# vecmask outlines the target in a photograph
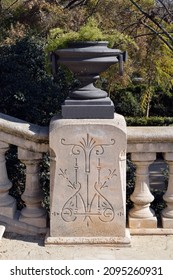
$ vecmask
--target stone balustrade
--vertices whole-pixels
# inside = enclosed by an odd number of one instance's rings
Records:
[[[34,125],[12,117],[0,113],[0,224],[4,224],[8,231],[26,234],[30,234],[47,233],[47,215],[45,209],[41,206],[42,198],[43,197],[39,182],[39,164],[42,159],[43,154],[49,151],[48,141],[48,128]],[[9,195],[9,189],[11,188],[12,184],[8,178],[6,167],[5,154],[11,145],[15,145],[18,149],[18,158],[26,167],[26,176],[25,189],[22,198],[26,207],[23,208],[21,212],[17,211],[16,205],[16,201],[13,197]]]
[[[42,194],[39,183],[39,164],[42,159],[43,154],[49,151],[49,134],[48,127],[43,127],[25,122],[20,120],[0,113],[0,224],[5,225],[7,230],[10,231],[25,234],[47,233],[47,217],[46,210],[41,205],[43,195]],[[173,230],[173,128],[171,127],[127,127],[127,153],[131,155],[131,160],[136,167],[135,182],[134,190],[130,198],[134,205],[128,213],[128,227],[132,230],[140,230],[145,234],[146,230],[158,229],[158,220],[153,209],[151,207],[151,202],[155,199],[150,190],[150,179],[149,166],[155,161],[157,153],[162,153],[163,157],[169,168],[169,177],[167,190],[163,197],[167,207],[160,213],[162,222],[161,227],[165,229]],[[26,206],[19,212],[16,207],[16,201],[13,197],[9,195],[9,191],[12,185],[8,177],[6,167],[5,154],[11,145],[15,145],[18,149],[18,158],[26,167],[26,176],[25,189],[22,198]]]
[[[145,232],[144,229],[154,229],[158,228],[158,219],[157,219],[153,209],[150,208],[151,202],[155,199],[151,192],[150,188],[149,171],[149,166],[153,163],[156,158],[156,153],[161,153],[164,159],[167,163],[169,168],[169,172],[168,187],[166,192],[163,198],[167,205],[165,209],[160,213],[161,217],[162,223],[161,227],[165,229],[173,229],[173,152],[173,127],[128,127],[127,130],[128,143],[127,152],[131,154],[131,159],[135,166],[136,164],[136,174],[134,191],[130,197],[133,202],[133,208],[129,212],[128,220],[130,229],[141,229],[141,231]]]

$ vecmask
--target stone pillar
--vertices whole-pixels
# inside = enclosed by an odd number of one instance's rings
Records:
[[[9,190],[12,186],[12,184],[8,178],[7,174],[6,165],[5,154],[8,149],[9,149],[9,145],[3,142],[0,142],[0,215],[2,215],[13,219],[16,211],[16,203],[15,199],[11,196],[8,194]]]
[[[164,156],[164,158],[168,164],[169,170],[169,176],[168,187],[166,192],[163,198],[165,201],[167,205],[167,206],[162,212],[162,222],[163,228],[173,228],[173,153],[165,153]]]
[[[130,241],[126,231],[126,223],[125,210],[126,201],[125,197],[126,191],[126,182],[125,177],[126,163],[126,125],[123,117],[116,114],[115,119],[106,120],[100,119],[61,119],[54,117],[50,124],[50,143],[51,163],[50,170],[51,174],[50,199],[50,236],[47,237],[46,244],[77,244],[81,243],[110,244],[128,245]]]
[[[41,153],[37,153],[22,149],[23,148],[18,148],[18,157],[26,166],[26,177],[25,190],[22,196],[22,198],[25,203],[26,207],[22,209],[21,214],[19,220],[28,224],[38,227],[42,228],[46,227],[47,221],[46,210],[41,206],[41,202],[43,198],[43,194],[41,189],[39,179],[40,181],[39,174],[39,163],[42,158],[42,154]]]
[[[132,228],[156,228],[157,226],[157,220],[155,216],[154,209],[153,211],[150,207],[150,203],[154,200],[154,198],[150,191],[149,180],[149,172],[148,168],[151,163],[156,159],[156,154],[154,153],[132,153],[131,158],[132,162],[136,165],[136,175],[135,188],[133,193],[130,198],[134,202],[134,206],[129,212],[129,227]]]

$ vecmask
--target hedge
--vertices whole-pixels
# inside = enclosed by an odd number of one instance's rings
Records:
[[[166,126],[173,125],[173,117],[157,117],[158,116],[154,117],[125,117],[127,125],[128,126]]]

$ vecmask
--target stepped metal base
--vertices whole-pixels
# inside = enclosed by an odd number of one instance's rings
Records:
[[[62,117],[65,119],[113,119],[114,117],[114,105],[110,98],[106,96],[106,98],[99,99],[83,100],[78,100],[67,98],[62,106]]]

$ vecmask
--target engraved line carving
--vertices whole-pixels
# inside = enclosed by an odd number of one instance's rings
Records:
[[[89,226],[89,221],[93,223],[92,217],[97,215],[101,222],[110,222],[115,218],[115,213],[112,205],[108,200],[101,192],[103,188],[108,188],[108,184],[111,179],[116,176],[116,170],[111,171],[109,168],[108,175],[104,179],[102,184],[101,179],[101,167],[100,158],[98,159],[97,172],[97,180],[94,185],[95,193],[91,199],[89,193],[89,174],[87,174],[87,196],[86,201],[83,197],[80,191],[81,191],[82,186],[80,182],[78,182],[78,172],[77,159],[76,157],[74,167],[75,177],[75,181],[73,184],[69,179],[67,174],[67,170],[60,169],[59,175],[63,177],[67,182],[67,187],[72,189],[73,193],[64,205],[62,209],[61,215],[62,219],[66,222],[72,222],[76,220],[78,216],[83,216],[85,221],[87,221],[87,226]],[[91,209],[96,205],[95,210]]]
[[[86,138],[82,137],[82,140],[77,144],[71,143],[67,143],[63,137],[61,140],[61,144],[67,146],[72,146],[71,152],[75,156],[74,169],[74,183],[70,180],[67,173],[67,169],[64,170],[60,169],[59,175],[63,177],[67,181],[67,185],[71,190],[71,195],[62,208],[61,215],[62,219],[66,222],[74,222],[79,216],[83,216],[83,220],[86,221],[87,226],[89,226],[89,222],[93,222],[92,216],[96,216],[103,222],[110,222],[114,219],[115,213],[113,207],[106,197],[102,193],[103,189],[107,187],[108,188],[109,181],[116,175],[116,170],[112,170],[108,169],[108,174],[103,180],[103,184],[101,181],[101,157],[98,158],[96,175],[97,173],[97,179],[93,186],[90,183],[90,165],[91,155],[94,150],[96,156],[100,156],[104,154],[105,150],[104,149],[105,146],[110,146],[115,144],[115,140],[111,138],[110,143],[98,144],[96,140],[88,134],[87,134]],[[78,180],[78,174],[79,170],[78,163],[78,158],[81,154],[82,150],[84,155],[84,159],[85,173],[82,175],[87,177],[83,184]],[[92,194],[94,189],[94,195]]]
[[[66,141],[63,137],[61,140],[61,144],[64,145],[69,146],[73,146],[72,149],[72,153],[77,156],[80,155],[81,149],[84,153],[85,161],[85,171],[86,173],[90,173],[90,159],[92,151],[95,149],[96,155],[102,155],[104,152],[104,146],[110,146],[115,144],[115,140],[113,139],[112,138],[109,144],[97,144],[96,140],[88,134],[87,135],[86,139],[84,138],[83,137],[81,141],[79,141],[79,144],[70,143],[66,143]]]

